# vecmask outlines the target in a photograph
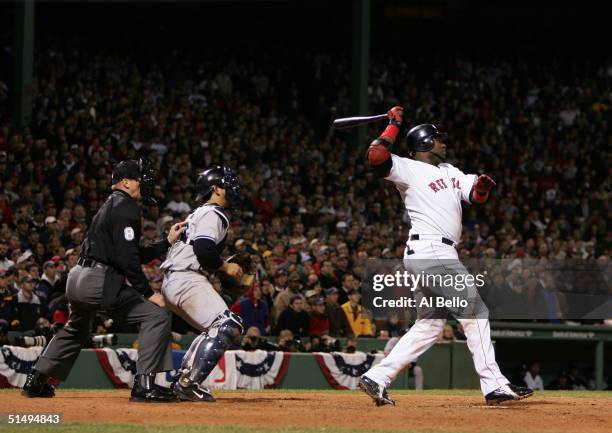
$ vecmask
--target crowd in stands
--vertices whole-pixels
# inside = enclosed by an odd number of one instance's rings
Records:
[[[108,195],[113,162],[146,155],[159,173],[155,193],[158,204],[144,207],[143,243],[159,239],[173,222],[184,219],[197,205],[194,184],[198,172],[213,163],[226,163],[238,170],[246,205],[233,211],[227,242],[227,254],[242,250],[252,255],[256,270],[256,282],[242,299],[227,299],[231,309],[241,315],[257,345],[265,335],[279,336],[281,346],[312,336],[315,344],[334,344],[336,337],[397,337],[405,325],[401,317],[380,317],[360,303],[364,266],[370,258],[402,258],[410,225],[397,192],[369,168],[363,154],[368,143],[351,143],[350,135],[329,132],[329,120],[335,114],[350,114],[347,62],[326,54],[304,55],[301,65],[241,62],[233,58],[199,62],[176,52],[159,62],[141,65],[127,57],[84,50],[50,49],[36,53],[32,124],[18,131],[11,123],[7,88],[0,96],[0,327],[5,330],[33,331],[40,316],[65,324],[69,312],[63,295],[67,272],[75,265],[88,223]],[[464,208],[462,242],[458,247],[461,258],[593,259],[608,264],[612,242],[610,198],[611,172],[612,68],[605,64],[473,60],[457,56],[413,60],[427,69],[410,67],[404,59],[393,56],[372,60],[369,91],[372,112],[383,112],[395,105],[405,106],[408,125],[432,121],[449,133],[450,160],[467,173],[489,173],[497,183],[487,204]],[[527,273],[512,280],[515,291],[537,290],[537,275]],[[143,265],[152,288],[159,290],[163,277],[157,260]],[[121,324],[109,324],[102,315],[92,331],[122,330]],[[457,338],[461,329],[445,329],[441,339]],[[393,151],[407,156],[406,148],[399,143]],[[371,129],[368,140],[375,138],[379,131]],[[212,284],[221,291],[220,282],[213,278]]]

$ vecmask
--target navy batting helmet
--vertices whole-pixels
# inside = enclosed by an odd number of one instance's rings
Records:
[[[231,202],[235,199],[239,192],[240,187],[238,178],[234,171],[229,166],[221,165],[216,165],[205,170],[200,173],[196,183],[197,191],[200,197],[204,199],[208,198],[213,190],[214,186],[218,186],[221,188],[226,189],[226,196],[229,202]]]
[[[432,124],[422,124],[416,126],[409,130],[406,136],[407,142],[409,147],[412,152],[418,151],[425,152],[430,151],[434,146],[433,138],[438,138],[443,139],[448,135],[444,132],[440,132],[436,126]]]

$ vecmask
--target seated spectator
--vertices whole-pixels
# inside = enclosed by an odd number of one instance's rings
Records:
[[[8,244],[5,239],[0,239],[0,270],[7,270],[15,265],[15,263],[7,256],[8,254],[9,248]]]
[[[385,324],[383,329],[387,331],[389,337],[395,337],[399,335],[403,329],[399,321],[399,317],[396,313],[392,313],[387,320]]]
[[[279,334],[279,350],[286,352],[298,352],[303,351],[304,348],[300,339],[295,338],[292,332],[288,329],[283,329]]]
[[[534,362],[530,364],[529,368],[525,374],[524,378],[524,382],[527,387],[536,390],[543,390],[544,388],[543,382],[540,373],[540,366],[539,362]]]
[[[349,273],[345,273],[342,278],[342,283],[341,287],[339,291],[339,297],[338,301],[341,306],[347,302],[349,298],[349,293],[352,289],[356,289],[358,286],[355,278],[353,274]]]
[[[310,314],[312,310],[314,306],[314,302],[318,299],[319,295],[318,295],[317,291],[310,289],[312,290],[308,290],[304,293],[305,301],[306,299],[305,307],[305,311]]]
[[[10,327],[9,322],[4,319],[0,318],[0,348],[4,345],[9,345],[10,343],[8,336],[8,333],[10,329]]]
[[[34,281],[30,275],[26,275],[21,277],[19,286],[20,288],[15,299],[13,321],[13,327],[22,331],[33,330],[37,320],[45,315],[45,310],[38,297],[34,293]]]
[[[338,338],[339,337],[350,337],[354,335],[351,327],[344,311],[338,303],[338,288],[332,287],[325,291],[325,312],[329,322],[329,333],[330,337]]]
[[[274,275],[273,281],[274,283],[274,299],[279,294],[283,292],[287,287],[287,274],[286,270],[282,269],[278,269]]]
[[[567,373],[568,380],[571,385],[573,390],[583,390],[587,389],[588,384],[587,380],[580,371],[576,365],[571,365]]]
[[[304,302],[301,295],[293,295],[289,301],[289,305],[280,315],[277,322],[277,332],[279,333],[283,330],[290,330],[295,337],[306,336],[308,332],[309,322],[308,314],[304,310]]]
[[[353,338],[348,338],[342,350],[342,352],[347,353],[355,353],[357,350],[357,339]]]
[[[318,251],[319,256],[317,258],[321,264],[320,267],[319,279],[321,286],[325,289],[339,285],[340,281],[335,273],[331,260],[321,260],[320,254],[324,254],[327,252],[328,248],[325,246]]]
[[[301,286],[299,276],[297,272],[291,272],[288,278],[287,283],[287,287],[280,293],[276,297],[274,301],[274,308],[277,315],[277,323],[280,319],[280,314],[287,309],[290,303],[290,299],[295,296],[299,296],[303,300],[302,296],[300,293]],[[303,302],[302,305],[303,308]]]
[[[258,283],[253,283],[249,289],[245,297],[240,298],[232,305],[231,310],[242,318],[244,327],[247,328],[256,327],[259,331],[260,335],[267,335],[269,331],[268,316],[268,310],[266,302],[262,300],[262,292]]]
[[[557,377],[547,388],[547,389],[556,390],[573,390],[572,384],[570,382],[567,373],[563,370]]]
[[[312,310],[310,314],[308,335],[311,336],[317,335],[320,336],[325,335],[329,335],[330,325],[328,317],[325,310],[326,310],[325,302],[324,298],[320,297],[314,301],[314,305]]]
[[[276,344],[270,343],[267,339],[263,338],[258,327],[254,326],[250,326],[247,330],[245,334],[242,338],[241,345],[242,350],[250,351],[259,350],[272,351],[279,350],[279,346]]]
[[[357,289],[353,288],[348,293],[348,301],[341,306],[354,335],[360,337],[370,337],[374,336],[373,334],[371,321],[366,315],[363,308],[360,304],[361,295]]]
[[[388,340],[390,337],[389,331],[386,329],[381,329],[378,333],[378,334],[377,338],[383,340]]]
[[[0,319],[10,323],[13,318],[14,314],[14,302],[13,300],[14,296],[11,290],[7,281],[7,273],[5,269],[0,269]]]
[[[454,332],[452,325],[448,324],[445,324],[443,329],[438,338],[438,342],[444,342],[449,343],[455,341],[455,337]]]
[[[42,302],[48,302],[51,298],[51,296],[55,290],[55,286],[59,278],[57,271],[57,267],[55,262],[51,260],[44,262],[43,269],[43,275],[34,293],[40,298]]]

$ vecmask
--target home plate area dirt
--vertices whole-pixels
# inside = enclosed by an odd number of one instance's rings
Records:
[[[382,430],[398,430],[438,432],[528,432],[539,433],[554,432],[609,433],[612,425],[612,397],[535,396],[526,400],[498,406],[485,406],[482,397],[474,395],[430,394],[395,394],[397,406],[376,407],[365,395],[358,392],[256,391],[216,392],[218,401],[214,403],[192,403],[154,404],[128,402],[129,390],[94,391],[59,390],[53,399],[31,399],[20,396],[19,390],[0,392],[0,404],[5,412],[62,412],[65,422],[96,423],[114,423],[144,425],[240,425],[258,427],[296,427],[325,428],[328,432],[336,428],[361,431]]]

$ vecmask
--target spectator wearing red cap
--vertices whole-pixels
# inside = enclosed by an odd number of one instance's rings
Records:
[[[262,292],[259,284],[255,283],[249,288],[246,296],[238,300],[232,305],[231,310],[242,318],[244,327],[247,329],[251,327],[257,327],[261,335],[267,335],[270,329],[269,322],[269,316],[268,305],[262,298]]]

